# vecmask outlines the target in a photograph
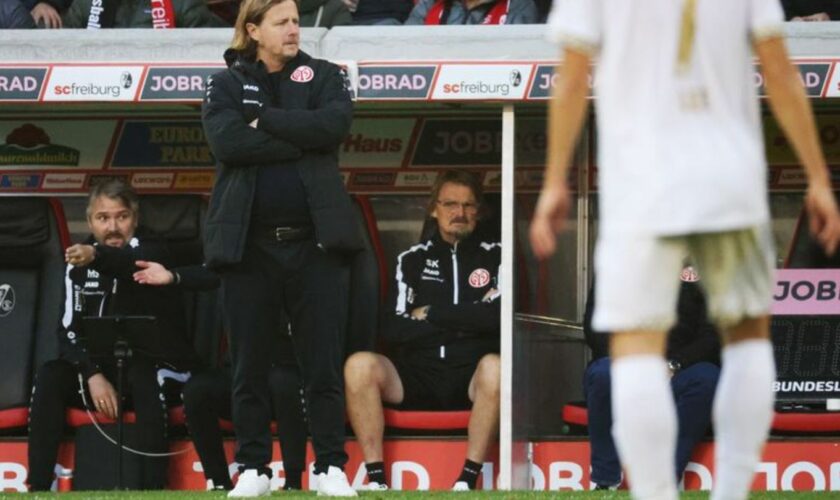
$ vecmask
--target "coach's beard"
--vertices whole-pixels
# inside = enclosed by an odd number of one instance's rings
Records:
[[[458,241],[462,241],[468,238],[472,234],[473,230],[469,225],[469,223],[467,219],[463,217],[455,217],[449,224],[463,224],[463,226],[457,226],[451,229],[449,233],[452,237]]]

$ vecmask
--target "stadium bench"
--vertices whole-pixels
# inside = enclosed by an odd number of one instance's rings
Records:
[[[58,355],[58,329],[60,325],[61,305],[64,299],[64,249],[71,244],[62,205],[53,198],[1,198],[0,203],[0,333],[0,364],[3,368],[3,376],[0,380],[0,430],[25,428],[28,422],[28,408],[34,374],[40,365]]]

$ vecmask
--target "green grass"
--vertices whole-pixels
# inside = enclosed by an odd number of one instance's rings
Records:
[[[487,499],[502,500],[535,500],[559,498],[568,499],[610,500],[629,499],[627,492],[531,492],[524,491],[510,492],[490,492],[456,493],[440,491],[391,491],[362,493],[361,497],[370,500],[378,499],[389,500],[418,500],[432,497],[439,500],[483,500]],[[205,500],[226,498],[226,494],[219,492],[177,491],[157,491],[153,492],[129,491],[125,492],[88,492],[21,494],[0,494],[0,498],[61,499],[109,500],[107,499],[136,500],[170,499],[177,500],[200,499]],[[785,499],[808,500],[824,500],[832,496],[830,492],[755,492],[750,496],[750,500],[778,500]],[[314,492],[275,492],[272,496],[287,499],[314,498]],[[698,500],[708,498],[708,492],[684,492],[680,498]]]

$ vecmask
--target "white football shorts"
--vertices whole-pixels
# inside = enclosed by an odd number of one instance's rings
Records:
[[[689,262],[699,273],[699,282],[705,290],[710,319],[721,328],[733,326],[745,319],[769,314],[772,302],[773,280],[775,272],[775,250],[769,226],[764,225],[740,230],[661,237],[649,235],[625,234],[598,238],[595,254],[595,268],[597,280],[593,328],[600,331],[667,330],[675,323],[681,270]]]

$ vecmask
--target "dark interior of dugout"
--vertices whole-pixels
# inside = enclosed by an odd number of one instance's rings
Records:
[[[587,125],[574,160],[570,181],[575,194],[567,232],[560,236],[558,254],[547,262],[536,262],[528,249],[527,230],[539,187],[546,143],[544,104],[515,105],[514,274],[513,424],[515,439],[562,439],[569,431],[560,414],[566,402],[582,400],[582,375],[589,357],[580,327],[585,295],[591,273],[592,251],[598,227],[596,166],[592,152],[598,136],[591,123]],[[357,107],[357,122],[365,127],[342,145],[342,170],[349,191],[369,204],[368,220],[377,227],[379,251],[373,268],[380,274],[388,274],[399,251],[415,243],[422,231],[429,184],[401,185],[423,177],[413,174],[436,173],[448,168],[465,168],[479,173],[493,205],[500,206],[501,168],[501,121],[498,104],[365,104]],[[768,115],[765,127],[770,160],[770,196],[774,235],[779,253],[779,268],[785,265],[790,250],[790,267],[809,265],[807,239],[797,238],[804,186],[794,175],[798,168],[784,151],[786,145],[773,133],[777,129]],[[166,213],[177,245],[183,245],[184,253],[194,253],[209,189],[176,187],[181,175],[193,169],[169,166],[149,171],[171,173],[175,179],[166,189],[142,188],[154,213],[145,218],[161,219]],[[197,117],[195,106],[172,105],[158,109],[123,106],[77,106],[66,113],[156,123],[164,116],[194,124]],[[840,107],[831,100],[814,101],[822,141],[836,180],[840,166]],[[35,189],[28,194],[58,198],[73,242],[86,235],[84,188],[63,194]],[[128,180],[144,170],[114,164],[102,172],[102,166],[92,166],[86,174],[91,182],[95,176],[124,175]],[[382,154],[397,144],[388,134],[401,127],[409,129],[404,140],[412,142],[404,157]],[[218,361],[223,343],[204,336],[194,338],[202,355]],[[4,114],[25,123],[36,119],[27,117],[35,108],[12,105]],[[21,407],[25,375],[11,399],[0,410]],[[192,208],[174,208],[172,199],[189,196],[195,204]],[[29,357],[26,372],[41,361]],[[193,324],[192,331],[206,331],[207,327]],[[819,265],[838,268],[836,260]],[[13,432],[25,434],[25,424]],[[218,322],[218,318],[209,317],[200,321]],[[192,306],[211,311],[215,306]],[[494,208],[495,215],[500,219],[501,208]],[[828,368],[838,370],[836,359]],[[0,192],[0,202],[10,199]],[[112,161],[127,157],[114,154]],[[379,140],[365,142],[378,134]]]

